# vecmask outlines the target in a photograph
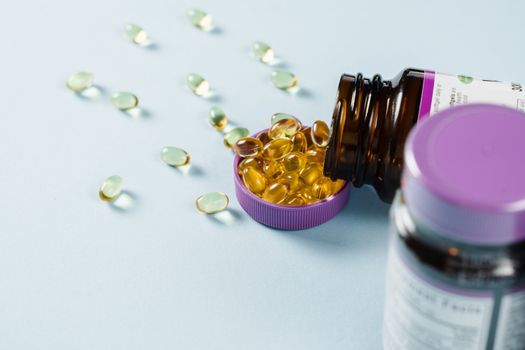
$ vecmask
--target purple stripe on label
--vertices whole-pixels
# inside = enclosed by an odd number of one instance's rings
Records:
[[[425,71],[424,76],[422,92],[421,96],[419,113],[418,118],[418,122],[422,121],[428,117],[431,109],[432,100],[434,87],[435,77],[435,72],[431,71]]]

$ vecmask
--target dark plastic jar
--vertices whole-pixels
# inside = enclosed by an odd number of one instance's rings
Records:
[[[391,238],[388,265],[384,328],[384,350],[525,350],[525,114],[504,107],[474,104],[446,110],[427,120],[412,131],[405,148],[405,163],[401,188],[391,209]]]
[[[473,102],[498,104],[525,111],[525,94],[521,85],[517,84],[474,79],[470,77],[459,75],[450,75],[415,69],[407,69],[391,80],[382,80],[381,76],[375,75],[371,80],[360,74],[354,76],[345,74],[340,79],[335,107],[333,114],[331,135],[326,154],[324,170],[325,174],[333,179],[343,179],[351,181],[354,186],[359,187],[365,184],[373,186],[382,200],[391,203],[400,184],[404,145],[408,134],[416,123],[446,108]]]

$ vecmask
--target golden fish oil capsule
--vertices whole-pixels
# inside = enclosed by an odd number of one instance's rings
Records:
[[[165,162],[166,164],[174,167],[187,165],[190,161],[190,157],[188,153],[184,150],[178,147],[166,146],[161,151],[161,160]]]
[[[234,152],[241,157],[254,157],[260,154],[262,150],[263,146],[262,142],[259,139],[251,137],[245,137],[240,139],[234,144],[233,149]]]
[[[279,139],[275,139],[264,145],[262,155],[263,159],[273,160],[280,159],[290,153],[293,147],[291,140],[286,138],[281,138]]]
[[[324,164],[325,154],[325,149],[318,148],[314,148],[309,150],[305,152],[305,154],[307,158],[307,162],[309,163],[313,163]]]
[[[283,205],[290,206],[302,206],[307,204],[305,200],[301,195],[295,194],[291,194],[287,196],[281,204]]]
[[[301,132],[297,132],[291,139],[293,145],[293,149],[291,149],[295,152],[299,152],[304,153],[307,151],[308,146],[306,136]]]
[[[192,73],[187,76],[186,83],[187,85],[194,94],[198,96],[203,96],[208,94],[210,89],[210,85],[209,85],[208,81],[198,74],[194,73]]]
[[[263,144],[264,145],[271,141],[271,140],[269,136],[267,131],[262,131],[264,132],[261,132],[256,136]]]
[[[198,28],[202,30],[207,31],[211,30],[213,28],[213,24],[212,17],[204,11],[197,9],[190,9],[187,14],[188,18],[193,25]]]
[[[213,128],[220,131],[224,129],[228,123],[228,119],[226,115],[222,109],[216,106],[211,108],[209,112],[208,121]]]
[[[281,183],[277,182],[270,184],[264,191],[261,198],[269,202],[277,204],[281,203],[286,197],[288,192],[287,187]]]
[[[302,181],[297,173],[293,173],[291,174],[285,174],[278,180],[280,181],[288,187],[290,193],[291,192],[296,192],[303,188],[305,185],[303,181]]]
[[[261,171],[262,169],[262,165],[260,160],[256,158],[248,157],[249,158],[244,158],[238,165],[238,171],[241,176],[243,171],[243,170],[251,167],[256,169],[254,170]]]
[[[271,81],[275,87],[285,90],[293,88],[297,86],[298,82],[298,81],[297,77],[293,74],[289,72],[280,70],[277,70],[272,72],[270,77]]]
[[[312,204],[317,202],[320,200],[316,197],[315,197],[310,187],[305,187],[301,189],[295,193],[302,198],[306,203],[307,204]]]
[[[275,180],[281,177],[285,172],[285,170],[283,166],[279,161],[267,160],[268,161],[264,161],[263,167],[262,167],[264,175],[269,179],[271,180]]]
[[[285,113],[275,113],[271,116],[270,120],[270,124],[272,125],[279,121],[283,119],[298,119],[293,116],[289,114]]]
[[[307,185],[313,185],[317,179],[323,176],[322,169],[320,165],[316,164],[308,164],[300,173],[300,177],[304,182]]]
[[[70,76],[66,83],[67,88],[75,92],[79,93],[89,88],[93,85],[94,78],[93,74],[89,72],[81,71]]]
[[[262,62],[266,64],[272,63],[275,59],[275,54],[272,48],[267,44],[263,42],[259,41],[253,43],[252,48],[252,53],[255,58]]]
[[[301,171],[306,166],[307,162],[306,156],[302,153],[296,152],[292,152],[282,158],[282,164],[284,168],[287,173],[296,173]]]
[[[196,199],[196,208],[200,211],[206,214],[211,214],[219,212],[225,210],[228,206],[229,202],[229,198],[225,193],[219,192],[210,192],[212,193],[207,193],[200,196]]]
[[[138,25],[133,23],[130,23],[125,26],[124,30],[128,38],[134,43],[138,45],[143,45],[148,41],[148,37],[146,32],[143,28]]]
[[[311,136],[311,127],[303,127],[300,132],[305,136],[307,143],[307,149],[309,149],[313,147],[316,147],[313,143]]]
[[[100,199],[107,202],[111,202],[115,200],[122,192],[123,186],[123,181],[121,177],[117,175],[114,175],[107,178],[102,184],[99,190],[99,195]]]
[[[340,180],[332,181],[332,193],[335,194],[338,192],[342,189],[346,182],[344,180],[338,179]]]
[[[137,96],[129,92],[118,92],[114,94],[113,94],[111,98],[111,103],[112,101],[113,106],[120,110],[124,111],[127,110],[134,108],[138,106],[139,101]]]
[[[313,124],[311,128],[311,137],[314,144],[318,147],[319,147],[323,148],[327,146],[329,139],[329,127],[324,121],[318,120],[313,123]]]
[[[282,119],[274,123],[269,130],[268,134],[271,139],[286,138],[291,138],[300,130],[302,126],[300,122],[295,118],[285,118],[287,119]]]
[[[259,171],[252,167],[248,167],[243,170],[242,174],[242,178],[243,182],[248,189],[254,194],[259,195],[263,193],[267,185],[267,180],[265,176]]]
[[[324,199],[333,194],[332,189],[333,189],[333,185],[332,181],[328,178],[324,177],[320,177],[319,179],[314,182],[311,188],[312,190],[313,195],[317,198],[321,200]]]
[[[239,140],[242,138],[247,137],[249,134],[249,130],[245,128],[237,127],[224,134],[224,145],[229,148],[233,147],[237,142]]]

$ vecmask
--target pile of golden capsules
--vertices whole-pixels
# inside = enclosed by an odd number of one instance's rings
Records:
[[[315,121],[311,127],[305,127],[296,117],[282,113],[278,113],[271,116],[271,127],[267,130],[261,132],[254,137],[245,137],[238,140],[233,147],[234,152],[244,159],[238,163],[238,173],[247,189],[257,196],[268,202],[288,206],[301,206],[315,203],[328,198],[337,193],[346,183],[342,180],[333,181],[323,175],[323,166],[325,155],[325,151],[329,138],[329,127],[324,121]]]

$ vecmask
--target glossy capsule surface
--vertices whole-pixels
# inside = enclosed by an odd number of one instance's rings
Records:
[[[221,131],[225,128],[228,123],[228,119],[226,114],[225,113],[220,107],[214,106],[209,110],[208,121],[211,126],[217,130]]]
[[[94,76],[91,72],[82,71],[74,74],[69,77],[66,83],[67,88],[73,91],[78,93],[83,91],[89,88],[93,85]]]
[[[282,119],[274,123],[269,130],[268,134],[271,139],[286,138],[291,138],[300,130],[302,126],[300,122],[295,118],[285,118],[287,119]]]
[[[138,97],[132,93],[128,92],[118,92],[114,94],[113,94],[111,98],[111,103],[112,101],[113,106],[120,110],[124,111],[127,110],[137,107],[139,103]]]
[[[249,130],[245,128],[237,127],[224,134],[223,141],[224,139],[224,145],[229,148],[233,147],[239,140],[248,136],[249,134]]]
[[[188,18],[191,24],[198,28],[202,30],[207,31],[211,30],[213,27],[213,22],[212,18],[209,14],[202,10],[198,9],[190,9],[187,13]]]
[[[240,139],[234,144],[233,149],[234,152],[241,157],[253,157],[258,156],[261,152],[263,147],[263,143],[259,139],[251,137],[245,137]]]
[[[161,160],[168,165],[176,167],[179,166],[183,166],[189,164],[190,160],[189,154],[184,150],[180,148],[171,146],[167,146],[161,149]]]
[[[204,96],[208,94],[210,89],[210,87],[209,82],[200,75],[196,73],[192,73],[187,76],[186,83],[188,87],[195,95],[200,96]]]
[[[314,182],[323,175],[321,166],[317,164],[309,164],[302,170],[300,174],[300,178],[303,180],[306,185],[313,185]]]
[[[298,119],[293,116],[289,114],[285,113],[274,113],[270,118],[270,124],[272,125],[279,121],[283,119],[293,119],[291,118]]]
[[[225,193],[219,192],[212,192],[201,195],[197,198],[195,203],[198,210],[206,214],[213,214],[225,210],[228,206],[229,202],[229,198]]]
[[[136,24],[132,23],[127,23],[124,29],[127,37],[134,43],[140,45],[142,45],[146,43],[148,39],[148,36],[145,30],[140,26]]]
[[[262,169],[261,161],[258,159],[250,157],[246,158],[245,158],[239,163],[238,167],[238,171],[241,176],[243,171],[243,170],[250,167],[254,168],[258,171],[261,171]]]
[[[319,147],[323,148],[327,146],[329,141],[329,127],[324,121],[318,120],[313,123],[313,124],[311,128],[311,137],[314,144],[318,147]]]
[[[285,170],[281,162],[277,161],[269,160],[265,160],[262,169],[265,176],[270,180],[275,180],[281,177],[285,172]]]
[[[307,151],[308,147],[308,143],[305,134],[300,131],[293,135],[291,139],[293,146],[293,151],[296,152],[304,153]]]
[[[279,88],[280,89],[290,89],[296,87],[298,83],[298,79],[297,78],[294,74],[287,71],[277,70],[278,71],[273,71],[270,76],[271,81],[275,87]]]
[[[292,152],[288,154],[282,159],[282,164],[284,168],[287,173],[297,173],[303,170],[307,163],[307,159],[305,155],[303,153],[297,152]]]
[[[277,182],[273,183],[271,183],[264,191],[262,195],[262,199],[272,203],[277,204],[281,203],[286,197],[288,193],[288,189],[287,188],[284,184]]]
[[[266,64],[272,63],[275,59],[275,54],[273,49],[267,44],[261,41],[257,41],[252,44],[252,55],[257,59],[262,62]]]
[[[285,138],[276,139],[272,140],[263,147],[262,158],[272,160],[280,159],[290,153],[293,147],[291,140]]]
[[[249,168],[244,169],[242,173],[242,179],[245,186],[254,194],[261,195],[264,191],[266,189],[267,181],[266,177],[258,170],[252,167],[247,167]]]
[[[121,177],[117,175],[114,175],[107,178],[102,184],[99,190],[99,195],[100,199],[107,202],[111,202],[115,200],[122,192],[123,188],[123,181]]]

